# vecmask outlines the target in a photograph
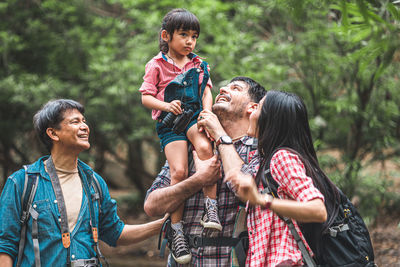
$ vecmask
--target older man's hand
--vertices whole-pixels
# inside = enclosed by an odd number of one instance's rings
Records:
[[[220,178],[221,180],[221,165],[217,155],[215,155],[209,159],[205,160],[200,160],[197,155],[196,151],[193,151],[193,157],[195,165],[196,173],[199,177],[199,179],[202,179],[203,181],[204,186],[207,186],[215,184]]]
[[[221,124],[219,120],[215,114],[209,110],[205,109],[200,114],[198,118],[198,126],[200,130],[201,128],[205,130],[208,137],[213,140],[218,140],[222,135],[226,135],[226,133]]]

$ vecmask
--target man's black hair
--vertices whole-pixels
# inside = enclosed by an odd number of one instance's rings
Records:
[[[200,25],[199,21],[195,15],[187,10],[186,9],[178,8],[179,9],[174,9],[168,12],[164,17],[162,23],[161,29],[159,35],[159,47],[161,52],[166,53],[169,51],[168,43],[164,41],[161,37],[161,31],[166,30],[172,40],[173,33],[177,30],[191,30],[196,31],[198,36],[200,35]]]
[[[248,93],[250,96],[251,100],[255,102],[255,103],[259,103],[263,97],[264,97],[267,92],[264,87],[257,82],[252,79],[248,77],[240,76],[234,78],[229,82],[231,83],[236,81],[240,81],[244,82],[249,85]]]
[[[74,109],[78,110],[82,114],[84,114],[84,107],[79,103],[73,100],[67,99],[59,99],[55,100],[52,100],[48,102],[34,115],[33,120],[34,128],[39,138],[48,150],[50,152],[52,148],[53,144],[51,138],[47,135],[46,131],[48,128],[52,128],[59,129],[60,123],[64,118],[64,114],[66,110],[70,110]]]

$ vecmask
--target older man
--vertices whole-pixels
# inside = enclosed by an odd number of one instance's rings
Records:
[[[0,199],[0,267],[23,266],[100,266],[99,258],[103,258],[98,248],[98,238],[112,246],[129,244],[140,241],[158,232],[163,224],[163,219],[140,225],[125,225],[118,216],[116,202],[111,198],[105,181],[87,165],[78,159],[79,153],[90,148],[89,137],[89,129],[84,116],[84,109],[82,105],[72,100],[61,99],[48,102],[34,117],[34,126],[39,137],[52,155],[42,157],[34,163],[14,173],[8,178]]]
[[[190,266],[229,266],[231,262],[231,253],[234,243],[231,238],[234,231],[235,221],[239,206],[239,201],[228,185],[223,183],[217,170],[219,166],[216,157],[201,162],[195,157],[196,172],[192,169],[190,177],[180,183],[170,186],[170,179],[168,165],[166,164],[148,191],[144,207],[147,214],[151,216],[162,215],[176,209],[181,203],[185,202],[185,208],[183,218],[185,236],[190,238],[192,259]],[[256,150],[255,140],[245,135],[249,125],[249,117],[252,111],[256,109],[259,102],[266,92],[262,86],[250,78],[244,77],[236,77],[227,85],[221,88],[213,106],[212,110],[217,116],[227,134],[215,142],[217,147],[233,143],[238,153],[245,163]],[[204,198],[201,188],[216,182],[218,183],[217,191],[219,215],[223,228],[220,233],[211,233],[204,231],[200,223],[203,214]],[[172,231],[172,238],[183,238],[180,233]],[[208,172],[199,172],[199,165]],[[207,163],[210,168],[203,168]],[[168,264],[171,265],[171,256]]]

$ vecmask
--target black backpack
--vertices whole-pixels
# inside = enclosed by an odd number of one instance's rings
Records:
[[[314,251],[315,258],[311,258],[291,219],[281,217],[288,225],[290,230],[296,241],[302,253],[304,261],[308,267],[320,266],[327,267],[341,266],[344,267],[369,267],[376,266],[374,263],[374,254],[369,232],[362,218],[352,203],[339,188],[340,197],[339,210],[337,215],[333,222],[330,226],[327,231],[324,231],[318,243],[322,246],[319,249]],[[272,176],[269,170],[264,169],[261,177],[261,181],[264,188],[264,192],[272,194],[276,198],[280,198],[277,194],[278,188],[278,184]],[[305,223],[299,226],[302,229]],[[269,161],[268,164],[263,166],[270,166]]]

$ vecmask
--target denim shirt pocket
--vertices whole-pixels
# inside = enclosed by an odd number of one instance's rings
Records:
[[[55,235],[53,233],[57,233],[59,228],[57,225],[57,217],[55,213],[55,210],[51,207],[51,203],[49,199],[44,199],[40,200],[35,200],[32,205],[32,208],[36,210],[39,214],[38,219],[38,225],[39,239],[47,238]]]

